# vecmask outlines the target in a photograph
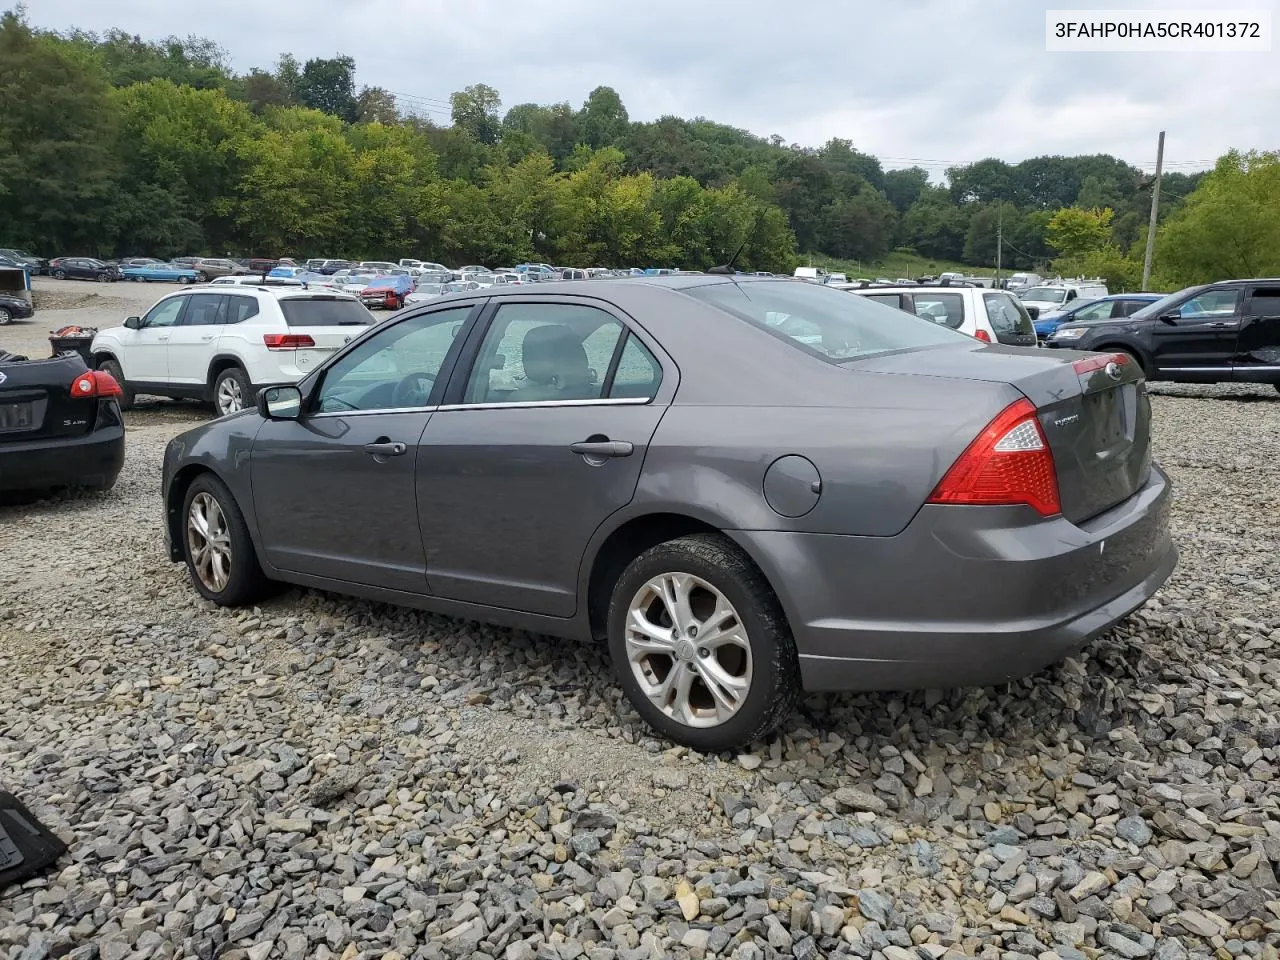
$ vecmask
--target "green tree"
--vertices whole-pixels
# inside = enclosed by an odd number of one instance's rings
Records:
[[[1110,241],[1110,227],[1114,213],[1110,208],[1087,210],[1069,207],[1059,210],[1049,221],[1046,227],[1046,239],[1049,245],[1067,257],[1076,257],[1104,247]]]
[[[296,82],[296,96],[302,105],[324,112],[350,122],[357,118],[357,104],[355,88],[355,60],[348,56],[340,56],[329,59],[319,58],[309,59],[305,64]]]
[[[501,100],[498,91],[485,84],[474,84],[451,94],[451,116],[454,126],[464,131],[480,143],[490,145],[498,143],[501,127],[498,116]]]
[[[625,133],[628,125],[628,114],[618,93],[609,86],[600,86],[591,91],[577,118],[583,141],[588,145],[595,148],[617,144]]]
[[[884,173],[884,191],[889,201],[899,213],[905,213],[929,186],[929,173],[924,169],[917,166],[905,169],[891,170]]]

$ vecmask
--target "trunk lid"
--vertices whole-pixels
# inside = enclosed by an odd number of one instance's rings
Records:
[[[1037,407],[1037,417],[1054,458],[1063,515],[1074,523],[1084,522],[1130,497],[1146,483],[1151,465],[1150,429],[1151,411],[1142,371],[1133,362],[1113,363],[1114,370],[1108,371],[1108,355],[1070,351],[1022,350],[997,346],[903,352],[860,361],[859,370],[1010,383]]]
[[[73,381],[89,369],[78,354],[66,354],[51,359],[10,361],[0,361],[0,444],[58,437],[81,436],[91,432],[97,417],[98,398],[73,398],[69,390]]]

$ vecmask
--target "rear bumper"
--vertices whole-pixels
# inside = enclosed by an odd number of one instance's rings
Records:
[[[104,487],[113,484],[123,466],[125,451],[124,428],[118,424],[100,428],[84,436],[72,438],[53,438],[0,444],[0,491],[40,490],[64,486],[85,486]]]
[[[778,591],[797,642],[803,683],[806,690],[897,690],[989,685],[1026,676],[1073,653],[1147,601],[1170,576],[1178,558],[1168,530],[1170,490],[1166,476],[1155,466],[1145,487],[1125,502],[1079,526],[1060,517],[1041,521],[1029,508],[926,506],[904,532],[889,539],[775,532],[736,532],[732,535],[756,558]]]

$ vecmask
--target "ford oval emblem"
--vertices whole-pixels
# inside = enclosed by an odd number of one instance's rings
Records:
[[[1122,372],[1120,366],[1114,362],[1108,362],[1104,369],[1106,374],[1113,380],[1119,381],[1122,376]]]

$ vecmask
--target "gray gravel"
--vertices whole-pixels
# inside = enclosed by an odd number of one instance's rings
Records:
[[[1158,598],[1072,662],[1001,689],[809,698],[782,734],[740,756],[700,756],[653,739],[621,700],[601,650],[296,589],[252,611],[222,611],[202,601],[163,553],[157,483],[165,440],[204,414],[197,407],[160,407],[131,412],[127,469],[111,493],[0,510],[0,779],[72,845],[55,872],[0,895],[0,959],[170,958],[499,958],[529,960],[686,957],[1039,958],[1276,958],[1280,939],[1280,709],[1280,581],[1280,396],[1269,390],[1156,387],[1157,447],[1178,488],[1174,520],[1183,563]]]

